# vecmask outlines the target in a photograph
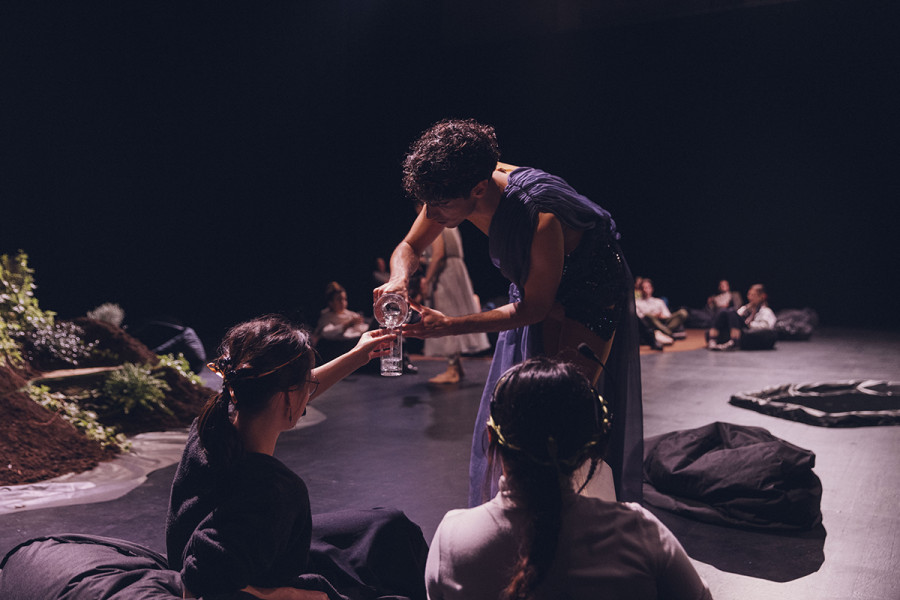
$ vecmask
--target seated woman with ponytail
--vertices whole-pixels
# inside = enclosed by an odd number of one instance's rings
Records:
[[[490,405],[488,432],[491,461],[499,458],[503,473],[498,494],[482,506],[448,512],[436,530],[426,563],[426,588],[430,599],[618,599],[710,599],[710,592],[674,535],[640,504],[612,502],[579,494],[572,477],[589,460],[594,466],[606,450],[610,422],[605,403],[573,365],[545,358],[534,358],[509,369],[497,383]]]
[[[351,351],[317,368],[308,332],[277,316],[268,316],[235,326],[229,331],[211,368],[224,379],[221,392],[210,400],[192,427],[173,482],[166,529],[167,553],[170,568],[181,572],[185,598],[271,598],[275,599],[340,598],[326,578],[297,579],[310,575],[311,543],[317,533],[304,480],[273,456],[279,434],[296,426],[308,402],[382,352],[392,337],[383,330],[367,331]],[[392,520],[403,513],[385,510],[379,512]],[[360,529],[358,515],[354,512],[354,527]]]

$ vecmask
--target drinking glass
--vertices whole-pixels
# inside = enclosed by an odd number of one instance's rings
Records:
[[[399,376],[403,373],[402,344],[402,335],[399,328],[407,319],[409,315],[409,304],[403,296],[393,293],[388,293],[380,296],[373,306],[373,312],[376,319],[383,328],[390,329],[396,333],[396,337],[391,343],[391,351],[381,357],[381,376]]]

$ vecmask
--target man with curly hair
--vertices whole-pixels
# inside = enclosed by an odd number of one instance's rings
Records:
[[[489,237],[489,252],[494,263],[510,281],[509,303],[486,312],[452,317],[430,308],[414,305],[422,314],[421,322],[403,327],[406,335],[425,338],[481,332],[500,332],[475,426],[470,467],[470,506],[478,505],[496,492],[499,473],[488,473],[484,435],[491,395],[496,381],[509,367],[535,355],[556,356],[577,364],[608,399],[614,416],[609,462],[619,500],[639,501],[641,497],[642,426],[639,358],[632,276],[618,243],[619,235],[609,212],[575,191],[562,179],[539,170],[502,163],[494,128],[471,120],[444,120],[430,127],[412,145],[403,165],[405,191],[426,206],[391,256],[389,281],[373,291],[376,298],[387,291],[408,295],[410,278],[419,266],[419,256],[444,230],[468,220]]]

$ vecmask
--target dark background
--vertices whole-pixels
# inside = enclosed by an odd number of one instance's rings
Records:
[[[230,324],[273,310],[314,323],[327,281],[339,280],[349,289],[351,309],[369,311],[373,258],[388,255],[415,216],[400,188],[400,165],[405,149],[421,130],[443,117],[473,117],[496,126],[504,161],[557,173],[614,214],[633,272],[654,278],[658,292],[676,306],[701,307],[722,276],[743,292],[755,281],[767,284],[773,309],[815,307],[825,325],[898,328],[900,310],[895,308],[898,138],[898,21],[889,1],[728,2],[729,10],[703,12],[704,2],[608,2],[340,1],[219,3],[13,0],[0,6],[0,254],[25,249],[36,272],[41,307],[72,318],[108,301],[124,307],[127,323],[160,314],[177,316],[213,344]],[[505,294],[506,284],[489,263],[484,236],[464,223],[467,260],[477,292],[486,300]]]

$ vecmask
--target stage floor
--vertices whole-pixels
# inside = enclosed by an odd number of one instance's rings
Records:
[[[896,600],[900,595],[900,470],[892,462],[900,453],[900,427],[829,429],[784,420],[729,405],[730,394],[783,384],[860,379],[900,380],[900,333],[825,329],[806,342],[779,342],[775,351],[715,353],[703,349],[642,355],[645,437],[720,421],[766,428],[777,436],[817,454],[815,471],[823,483],[823,528],[800,536],[750,532],[702,524],[661,514],[685,546],[717,599],[835,599]],[[308,424],[281,436],[277,456],[307,481],[314,512],[382,506],[398,507],[420,526],[429,542],[443,513],[466,503],[468,456],[474,418],[489,363],[486,359],[465,360],[466,379],[455,388],[435,390],[426,386],[426,380],[444,369],[443,361],[419,359],[420,374],[389,379],[359,373],[342,382],[313,404]],[[128,539],[165,553],[164,530],[169,487],[176,466],[170,465],[153,472],[136,488],[116,500],[20,511],[0,515],[0,556],[24,539],[57,533],[84,533]]]

